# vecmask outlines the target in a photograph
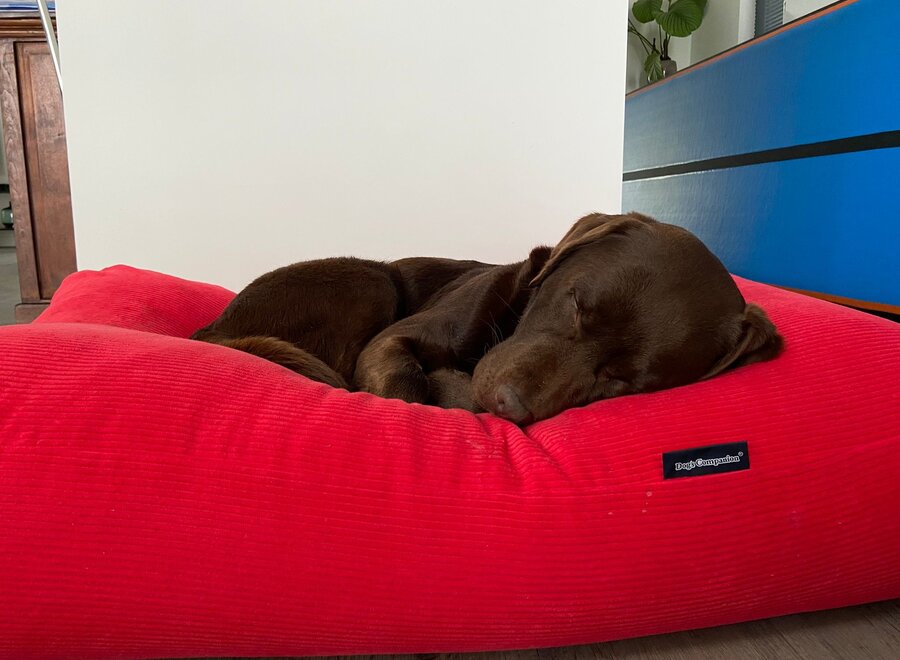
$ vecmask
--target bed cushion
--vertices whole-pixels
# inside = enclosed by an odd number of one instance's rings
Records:
[[[139,269],[124,265],[117,265],[98,271],[81,271],[68,276],[61,284],[47,308],[34,323],[88,323],[126,328],[177,337],[188,337],[197,329],[216,319],[236,294],[220,286],[191,281],[147,270]]]
[[[594,403],[522,429],[492,416],[404,403],[330,388],[244,353],[183,338],[215,316],[231,295],[222,289],[118,266],[69,278],[45,314],[30,326],[0,327],[0,655],[69,657],[270,656],[486,650],[565,645],[709,626],[900,596],[900,325],[746,280],[737,280],[747,299],[762,305],[787,339],[783,356],[686,387]],[[663,455],[678,450],[745,441],[749,469],[664,479]]]

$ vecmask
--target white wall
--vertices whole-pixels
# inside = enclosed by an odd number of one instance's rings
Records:
[[[626,3],[591,0],[468,0],[449,4],[440,0],[268,0],[264,2],[59,0],[58,14],[74,216],[79,268],[97,268],[121,262],[238,287],[270,268],[303,259],[342,254],[389,258],[411,255],[438,255],[507,261],[524,258],[531,245],[556,241],[580,214],[593,210],[617,211],[620,206]]]
[[[708,2],[703,24],[691,37],[691,62],[696,63],[725,51],[753,37],[755,25],[755,0],[713,0]]]
[[[784,7],[784,23],[787,23],[824,7],[835,2],[835,0],[785,0]]]

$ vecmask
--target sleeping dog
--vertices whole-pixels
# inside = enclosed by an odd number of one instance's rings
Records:
[[[504,265],[434,258],[410,258],[387,263],[351,258],[334,258],[297,263],[262,276],[245,288],[213,323],[197,331],[192,338],[249,352],[332,386],[422,403],[490,412],[521,425],[603,398],[668,388],[708,378],[730,368],[776,357],[783,341],[762,309],[745,301],[721,262],[690,232],[636,213],[616,216],[593,214],[579,219],[555,248],[536,247],[525,261]]]

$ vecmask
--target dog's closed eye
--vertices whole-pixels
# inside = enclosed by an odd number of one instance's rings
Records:
[[[574,326],[576,331],[581,330],[584,310],[581,299],[579,297],[577,290],[573,289],[569,292],[572,306],[574,309]]]

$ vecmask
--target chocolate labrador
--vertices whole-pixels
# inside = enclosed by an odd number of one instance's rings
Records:
[[[214,322],[192,337],[249,352],[330,385],[408,401],[491,412],[518,424],[526,424],[599,399],[672,387],[708,378],[732,367],[774,358],[782,348],[781,337],[760,307],[746,303],[721,262],[690,232],[636,213],[616,216],[593,214],[580,219],[554,248],[536,247],[525,261],[506,265],[432,258],[412,258],[386,263],[350,258],[335,258],[298,263],[266,274],[246,287]]]

